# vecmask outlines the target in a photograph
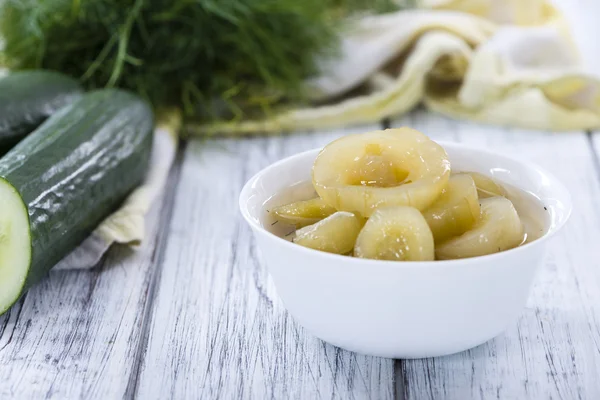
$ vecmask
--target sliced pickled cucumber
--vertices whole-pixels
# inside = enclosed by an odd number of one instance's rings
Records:
[[[501,184],[494,179],[480,173],[474,172],[461,172],[455,175],[467,175],[471,177],[474,181],[477,188],[479,199],[487,198],[497,196],[507,197],[507,193]]]
[[[273,208],[272,211],[275,216],[276,220],[289,224],[294,225],[299,229],[316,223],[336,212],[336,209],[327,204],[320,197],[308,200],[300,201],[285,205]]]
[[[472,228],[479,217],[480,213],[480,208],[476,186],[474,180],[468,174],[458,174],[450,177],[448,184],[443,193],[433,205],[423,212],[423,214],[433,234],[436,245],[452,237],[460,235]]]
[[[424,217],[415,207],[398,206],[376,210],[367,221],[357,238],[354,253],[355,257],[384,260],[405,261],[434,261],[434,241],[432,233]]]
[[[364,219],[359,217],[352,213],[346,212],[336,212],[328,217],[312,225],[303,228],[297,231],[293,242],[302,246],[331,253],[340,254],[348,254],[353,250],[357,237],[364,223]]]
[[[520,245],[524,239],[524,229],[517,212],[511,201],[503,197],[493,197],[480,200],[481,208],[481,216],[473,228],[460,236],[451,239],[436,247],[436,257],[441,260],[473,257],[491,254],[514,248]]]
[[[313,183],[316,191],[325,202],[338,210],[352,212],[368,217],[379,207],[398,206],[411,206],[421,210],[430,206],[439,196],[446,185],[450,174],[450,164],[446,153],[443,148],[423,134],[407,127],[345,136],[327,145],[318,156],[313,167]]]

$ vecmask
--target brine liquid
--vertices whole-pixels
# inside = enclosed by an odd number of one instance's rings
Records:
[[[524,236],[522,244],[528,243],[543,236],[547,230],[549,225],[549,215],[545,207],[539,199],[533,195],[511,185],[501,183],[507,193],[507,197],[513,204],[519,216],[524,228]],[[262,223],[265,228],[272,233],[291,242],[295,233],[295,227],[291,225],[276,220],[275,216],[270,213],[270,208],[295,202],[314,198],[318,196],[313,186],[311,181],[305,181],[290,186],[273,196],[265,202]]]
[[[313,186],[311,181],[304,181],[288,187],[276,194],[266,201],[263,208],[264,212],[261,221],[265,229],[278,236],[292,242],[296,229],[294,225],[287,224],[277,220],[274,215],[270,213],[270,209],[279,206],[292,203],[298,201],[309,200],[318,196]]]
[[[501,183],[507,193],[507,197],[513,204],[519,216],[524,228],[524,239],[522,244],[528,243],[540,238],[547,232],[549,225],[549,213],[540,199],[529,193],[513,186]]]

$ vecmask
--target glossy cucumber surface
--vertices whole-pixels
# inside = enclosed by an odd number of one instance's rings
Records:
[[[0,214],[0,253],[13,254],[15,262],[11,261],[11,256],[0,258],[0,293],[4,292],[6,299],[0,294],[0,314],[16,301],[24,291],[43,278],[52,267],[73,250],[108,216],[117,209],[126,197],[144,178],[152,148],[153,114],[151,108],[137,96],[121,90],[106,89],[89,93],[55,113],[0,160],[0,202],[12,210]],[[29,249],[29,257],[23,257],[23,242]],[[22,224],[27,224],[27,235],[23,234]]]

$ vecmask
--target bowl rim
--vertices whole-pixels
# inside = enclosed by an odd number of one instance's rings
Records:
[[[534,162],[505,154],[501,152],[490,151],[484,148],[466,145],[457,142],[441,141],[435,141],[444,148],[449,147],[459,148],[469,151],[475,151],[481,154],[504,158],[522,165],[526,169],[534,170],[550,178],[553,187],[557,187],[557,191],[566,194],[562,203],[565,207],[565,214],[563,219],[545,232],[543,236],[535,240],[512,249],[486,255],[460,259],[425,261],[402,261],[365,259],[330,253],[317,250],[297,245],[270,232],[252,217],[247,206],[250,197],[248,194],[252,189],[255,183],[266,173],[292,161],[321,151],[323,147],[310,149],[284,158],[273,163],[262,169],[251,177],[244,185],[239,196],[239,207],[243,217],[253,229],[273,238],[283,246],[289,246],[290,251],[307,252],[309,256],[317,256],[338,261],[343,260],[348,263],[359,265],[368,265],[371,269],[374,265],[383,266],[393,266],[397,268],[421,268],[451,266],[485,262],[512,255],[516,255],[533,247],[540,246],[561,230],[570,219],[573,207],[571,193],[558,178]]]

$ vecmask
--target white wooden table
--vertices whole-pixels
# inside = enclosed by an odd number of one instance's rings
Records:
[[[511,153],[538,163],[563,180],[573,195],[575,207],[571,222],[555,240],[546,263],[539,274],[528,303],[518,320],[502,336],[467,352],[442,358],[404,361],[362,356],[333,347],[311,336],[285,312],[255,246],[251,233],[238,213],[237,200],[241,187],[251,175],[277,159],[324,144],[348,132],[380,128],[370,125],[343,131],[302,133],[283,137],[230,140],[193,141],[184,145],[171,175],[168,191],[162,203],[154,208],[147,240],[138,252],[116,247],[95,270],[51,272],[49,279],[32,289],[9,313],[0,318],[0,399],[113,399],[128,398],[151,399],[186,398],[363,399],[600,399],[600,132],[547,133],[485,126],[452,120],[420,111],[388,124],[392,126],[408,124],[438,139],[463,142]],[[597,3],[591,0],[570,1],[583,9],[569,9],[569,17],[591,24],[599,14],[588,11]],[[600,59],[600,47],[592,40],[585,50],[599,50],[585,54],[588,62]],[[591,34],[578,23],[574,28],[579,40]]]

